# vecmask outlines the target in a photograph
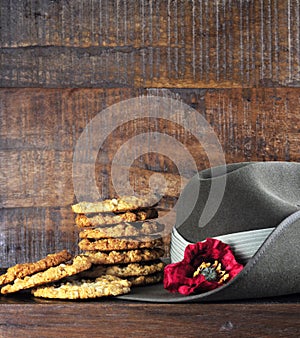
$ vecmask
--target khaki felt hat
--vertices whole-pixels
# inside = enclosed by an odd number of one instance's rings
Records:
[[[300,177],[300,163],[292,162],[247,162],[212,168],[200,172],[192,178],[181,193],[176,210],[176,223],[172,229],[170,254],[172,263],[182,260],[186,244],[203,241],[208,237],[218,239],[230,245],[237,260],[244,264],[244,269],[234,278],[217,289],[202,293],[185,296],[178,293],[171,293],[165,290],[162,283],[149,286],[132,288],[131,293],[118,297],[122,299],[152,302],[202,302],[257,298],[279,296],[300,293]]]

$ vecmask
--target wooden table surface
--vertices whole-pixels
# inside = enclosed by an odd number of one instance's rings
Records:
[[[76,201],[72,177],[73,154],[77,141],[89,122],[107,107],[135,97],[155,95],[179,100],[201,113],[218,137],[227,163],[250,161],[300,161],[300,4],[298,0],[199,0],[143,0],[139,1],[61,0],[1,0],[0,6],[0,268],[6,268],[14,264],[36,260],[47,254],[66,248],[76,255],[78,236],[70,206]],[[112,300],[81,302],[34,301],[27,297],[18,296],[0,298],[0,336],[7,337],[148,336],[224,336],[295,337],[300,335],[299,318],[299,296],[260,301],[215,304],[151,304]],[[111,175],[112,162],[118,149],[135,135],[152,132],[166,133],[183,144],[194,158],[198,171],[210,165],[209,158],[197,140],[180,125],[159,119],[145,119],[142,111],[140,120],[126,122],[109,135],[95,163],[96,183],[103,197],[111,197],[114,193]],[[196,172],[188,169],[185,176],[181,176],[171,158],[159,152],[142,155],[132,163],[129,180],[137,191],[147,191],[149,178],[154,173],[160,172],[166,179],[167,189],[160,206],[164,211],[172,209],[180,193],[180,179],[185,181]],[[113,120],[107,119],[107,125],[113,124]],[[167,224],[168,232],[173,224]]]
[[[299,336],[300,325],[299,320],[299,297],[287,296],[274,299],[238,302],[195,304],[160,304],[154,303],[132,302],[117,299],[82,301],[60,301],[37,299],[32,299],[28,296],[12,296],[4,301],[0,300],[0,327],[1,337],[90,337],[220,337],[226,336],[243,337],[295,337]]]

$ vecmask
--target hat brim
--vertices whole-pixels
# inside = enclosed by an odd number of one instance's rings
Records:
[[[233,279],[226,284],[214,290],[199,294],[184,296],[178,293],[171,293],[165,290],[162,283],[147,286],[133,287],[130,293],[117,297],[121,299],[135,301],[168,303],[183,302],[203,302],[271,297],[291,294],[300,292],[300,286],[298,278],[300,274],[300,248],[299,244],[300,232],[300,211],[297,211],[282,221],[268,237],[255,254],[247,263],[242,271]]]

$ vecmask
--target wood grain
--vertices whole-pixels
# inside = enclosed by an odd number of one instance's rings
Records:
[[[92,336],[111,337],[167,337],[188,336],[193,337],[206,336],[216,336],[221,337],[231,335],[238,337],[295,337],[299,335],[300,329],[298,317],[299,311],[299,304],[175,304],[158,304],[130,303],[121,301],[71,302],[54,302],[41,300],[39,304],[6,304],[0,303],[0,332],[5,338],[26,336],[35,337],[88,337]]]
[[[75,225],[74,216],[70,207],[24,207],[22,208],[10,208],[2,209],[0,215],[0,227],[1,231],[0,242],[0,267],[8,267],[18,263],[32,262],[46,256],[48,254],[60,251],[67,248],[73,254],[79,253],[77,245],[78,239],[78,230]]]
[[[126,0],[102,1],[92,0],[84,2],[74,1],[26,0],[20,5],[15,1],[1,0],[0,85],[4,87],[151,87],[220,88],[247,87],[300,87],[300,44],[299,40],[300,14],[300,6],[297,0],[279,0],[243,1],[235,0],[211,1],[207,0],[195,1],[182,0],[166,1],[132,1]]]
[[[81,133],[88,123],[106,107],[121,100],[130,98],[139,92],[125,89],[58,90],[0,89],[1,108],[0,112],[1,176],[2,195],[1,200],[2,207],[50,206],[68,205],[73,202],[72,189],[72,165],[74,148]],[[299,161],[300,157],[298,140],[300,127],[299,94],[297,89],[281,89],[242,90],[238,89],[224,90],[173,90],[179,98],[199,111],[205,118],[213,129],[223,148],[227,162],[257,160],[288,160]],[[141,111],[141,121],[125,124],[109,135],[98,156],[96,165],[107,171],[116,152],[124,142],[139,134],[154,131],[167,134],[182,143],[194,157],[199,170],[209,166],[208,160],[198,140],[194,138],[181,126],[177,126],[168,121],[145,121]],[[159,148],[155,156],[144,156],[142,160],[135,162],[133,166],[152,171],[162,171],[176,173],[176,167],[163,155],[159,156]],[[108,120],[107,124],[114,122]]]
[[[39,259],[52,252],[66,248],[77,254],[78,236],[70,206],[75,200],[72,172],[74,150],[79,137],[89,122],[106,108],[123,100],[144,95],[156,95],[181,100],[199,112],[210,125],[222,146],[227,163],[243,161],[300,161],[300,90],[300,0],[140,0],[92,0],[80,1],[58,0],[1,0],[0,5],[0,268]],[[0,337],[151,337],[198,336],[275,337],[300,337],[299,314],[299,297],[288,298],[279,303],[275,300],[216,304],[149,304],[112,300],[75,302],[35,300],[24,294],[0,297]],[[198,140],[181,126],[161,119],[142,119],[145,111],[141,110],[141,119],[125,123],[110,134],[94,162],[85,156],[80,174],[84,178],[86,166],[95,166],[95,183],[103,196],[108,197],[115,193],[112,181],[112,161],[123,144],[139,133],[156,132],[164,133],[184,145],[195,160],[197,171],[210,166],[207,154]],[[169,156],[154,152],[144,154],[135,159],[129,169],[129,181],[136,191],[148,191],[150,176],[159,173],[167,180],[167,192],[160,204],[162,213],[173,207],[180,190],[180,181],[185,181],[195,172],[190,169],[180,176],[176,165]],[[91,145],[91,137],[86,138],[86,147]],[[108,119],[105,125],[113,124],[114,120]],[[184,153],[179,163],[185,163]]]

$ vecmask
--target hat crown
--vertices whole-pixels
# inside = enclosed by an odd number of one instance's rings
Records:
[[[181,193],[177,206],[175,228],[180,235],[189,242],[197,242],[209,237],[214,237],[234,233],[275,227],[286,217],[300,209],[300,163],[292,162],[249,162],[232,164],[220,167],[204,170],[193,177]],[[225,179],[226,183],[224,194],[217,210],[206,206],[212,185],[224,184]],[[203,218],[203,213],[208,211],[212,209],[215,213]],[[208,219],[207,223],[199,225],[199,219]],[[196,204],[191,209],[191,203]],[[192,201],[193,197],[197,200]]]

